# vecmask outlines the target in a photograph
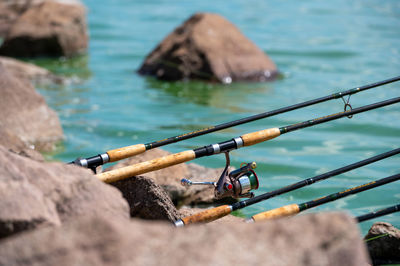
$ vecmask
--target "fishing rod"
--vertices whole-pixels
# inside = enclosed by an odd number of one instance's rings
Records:
[[[396,212],[399,212],[400,210],[400,204],[399,204],[397,205],[396,205],[382,209],[372,212],[359,216],[355,218],[359,223],[376,218],[386,215]]]
[[[248,194],[249,190],[258,188],[258,180],[253,170],[256,163],[248,163],[243,168],[239,169],[239,173],[234,171],[229,174],[229,151],[245,146],[249,146],[275,138],[283,134],[348,116],[352,116],[356,114],[393,104],[400,102],[400,97],[396,97],[391,99],[330,115],[278,128],[272,128],[246,134],[236,138],[223,142],[206,146],[192,150],[188,150],[162,157],[128,166],[102,173],[95,176],[107,183],[113,182],[149,172],[158,170],[206,156],[209,156],[223,152],[227,161],[226,166],[216,185],[214,192],[216,198],[250,196],[254,194]]]
[[[303,211],[323,204],[340,199],[344,197],[381,186],[389,183],[394,182],[400,179],[400,174],[396,174],[391,176],[374,181],[355,187],[320,198],[314,200],[299,204],[294,204],[288,205],[278,208],[257,214],[251,217],[248,221],[251,222],[255,222],[272,219],[289,216],[291,216]]]
[[[289,185],[257,196],[249,199],[234,203],[230,205],[223,205],[215,208],[209,209],[187,217],[178,220],[174,223],[178,227],[196,223],[207,223],[221,218],[236,210],[241,209],[246,207],[282,194],[287,193],[329,178],[367,165],[387,158],[396,155],[400,153],[400,148],[398,148],[393,150],[386,152],[380,154],[346,166],[321,174]]]
[[[307,101],[289,106],[266,112],[254,115],[233,121],[224,123],[176,136],[167,138],[162,140],[155,141],[144,144],[139,144],[133,145],[111,150],[101,154],[87,158],[78,158],[74,161],[69,163],[92,169],[95,172],[97,166],[105,164],[109,162],[113,162],[137,155],[143,153],[148,150],[199,136],[239,125],[280,114],[331,100],[342,98],[345,104],[345,109],[352,106],[349,103],[349,98],[346,103],[343,97],[352,95],[362,91],[392,83],[400,80],[400,76],[399,76],[374,83],[359,87],[336,93],[326,96]]]

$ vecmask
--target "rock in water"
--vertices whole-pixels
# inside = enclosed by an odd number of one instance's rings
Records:
[[[17,78],[31,81],[34,84],[47,84],[56,83],[58,84],[65,83],[65,79],[60,77],[53,74],[48,70],[38,66],[8,57],[4,57],[0,56],[0,64],[2,65]]]
[[[137,176],[112,183],[111,184],[119,189],[122,193],[125,199],[127,200],[130,207],[130,211],[131,217],[136,217],[144,219],[161,220],[166,220],[173,222],[181,218],[180,214],[179,214],[168,195],[160,186],[155,183],[152,179],[140,176]]]
[[[151,75],[163,80],[202,79],[227,83],[234,81],[264,81],[272,79],[276,76],[278,72],[276,66],[263,51],[259,49],[256,45],[244,36],[236,27],[224,18],[216,14],[204,13],[197,13],[191,17],[164,39],[146,58],[138,72],[144,75]]]
[[[0,146],[0,239],[22,231],[46,225],[59,225],[64,222],[81,216],[107,213],[117,218],[129,219],[129,211],[128,206],[118,190],[98,180],[89,170],[70,165],[58,163],[43,163],[19,156]]]
[[[45,228],[22,234],[2,241],[0,251],[0,265],[104,265],[157,265],[170,266],[183,265],[209,265],[230,266],[234,265],[303,266],[355,266],[366,265],[369,259],[354,219],[344,214],[323,213],[307,215],[255,224],[235,223],[228,224],[218,223],[206,226],[192,226],[181,228],[174,228],[170,224],[160,223],[146,223],[136,220],[130,222],[116,217],[80,217],[58,228]]]
[[[0,50],[0,54],[13,57],[61,56],[72,56],[83,52],[87,49],[88,41],[84,6],[74,1],[45,1],[39,4],[30,6],[22,15],[18,17],[9,29]]]
[[[62,129],[57,115],[53,110],[48,107],[43,97],[36,92],[29,81],[23,79],[19,80],[8,71],[0,63],[0,89],[1,93],[0,102],[0,127],[4,127],[18,137],[25,143],[29,145],[35,145],[38,150],[51,150],[56,142],[61,140],[63,137]]]
[[[400,230],[396,228],[392,225],[388,223],[384,222],[375,222],[364,239],[367,241],[368,250],[372,259],[375,264],[393,264],[395,263],[400,264]]]

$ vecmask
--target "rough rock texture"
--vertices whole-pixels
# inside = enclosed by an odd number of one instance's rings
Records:
[[[44,1],[43,3],[32,5],[15,20],[9,29],[0,50],[0,54],[15,57],[57,56],[72,56],[85,51],[87,47],[88,43],[85,15],[85,8],[80,4],[75,1]]]
[[[19,232],[45,225],[59,225],[63,222],[82,216],[97,214],[108,214],[121,219],[129,219],[129,211],[128,206],[118,190],[96,179],[89,170],[70,165],[58,163],[43,163],[19,156],[6,150],[5,148],[0,146],[0,239]]]
[[[34,145],[37,150],[51,150],[56,142],[62,139],[63,135],[61,126],[57,114],[51,109],[47,105],[43,97],[39,95],[28,81],[24,80],[20,80],[15,77],[0,64],[0,89],[1,93],[0,102],[0,127],[6,128],[15,135],[19,137],[26,145]]]
[[[66,81],[62,78],[53,74],[49,71],[45,69],[29,63],[24,62],[14,59],[8,57],[4,57],[0,56],[0,64],[2,65],[10,72],[16,77],[21,80],[28,80],[34,84],[63,83]]]
[[[211,223],[207,223],[207,224],[222,223],[241,223],[245,222],[245,219],[232,215],[228,215],[216,220]],[[191,215],[196,214],[205,210],[207,209],[199,208],[189,208],[185,206],[185,207],[180,208],[179,211],[182,217],[186,217]]]
[[[372,240],[367,241],[367,245],[369,253],[375,265],[376,264],[393,264],[395,263],[400,264],[400,230],[396,228],[392,225],[388,223],[384,222],[378,222],[373,224],[365,238],[363,238],[367,240],[376,237],[383,236]]]
[[[11,151],[20,155],[33,159],[37,161],[44,161],[44,157],[38,152],[31,148],[26,146],[26,145],[19,137],[14,134],[9,130],[3,127],[0,127],[0,146],[2,146]]]
[[[368,261],[368,255],[359,233],[357,226],[353,219],[343,214],[318,214],[316,215],[305,215],[284,220],[278,220],[255,224],[214,224],[210,226],[192,226],[179,229],[164,223],[146,223],[139,221],[124,221],[111,217],[82,217],[59,228],[44,228],[5,240],[0,245],[0,265],[158,265],[230,265],[277,265],[338,266],[365,265]]]
[[[120,189],[125,199],[127,200],[130,207],[130,211],[131,217],[136,217],[144,219],[161,220],[167,220],[173,222],[180,218],[180,215],[173,204],[171,200],[164,190],[152,180],[152,179],[140,176],[136,176],[131,178],[115,182],[110,184]]]
[[[146,58],[144,62],[138,71],[140,74],[151,75],[163,80],[202,79],[217,81],[225,83],[229,83],[233,81],[264,81],[274,78],[278,73],[275,65],[264,52],[248,39],[232,24],[224,18],[216,14],[204,13],[198,13],[192,16],[163,40]]]
[[[224,169],[210,169],[194,164],[181,164],[174,166],[160,170],[144,174],[145,177],[151,178],[166,191],[176,206],[185,205],[208,204],[215,202],[225,202],[232,203],[233,199],[228,199],[216,201],[214,195],[214,188],[210,186],[191,186],[189,189],[181,185],[180,180],[183,178],[188,178],[194,181],[214,181],[218,179],[223,170]],[[133,157],[119,163],[105,170],[110,170],[141,162],[146,161],[171,154],[169,152],[159,149],[153,149],[141,154]]]

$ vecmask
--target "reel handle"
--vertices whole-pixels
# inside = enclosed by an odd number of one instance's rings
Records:
[[[214,187],[216,186],[216,182],[202,182],[192,181],[188,179],[183,178],[182,180],[181,178],[181,185],[188,187],[194,185],[205,185],[214,186]]]

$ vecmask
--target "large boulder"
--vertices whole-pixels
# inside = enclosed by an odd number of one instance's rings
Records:
[[[4,57],[0,56],[0,64],[2,65],[10,72],[16,77],[21,80],[28,80],[34,84],[65,83],[65,79],[60,77],[53,74],[48,70],[38,66],[8,57]]]
[[[195,164],[180,164],[171,167],[143,174],[143,176],[153,179],[155,183],[161,186],[168,194],[173,202],[176,206],[187,205],[192,205],[218,203],[233,203],[235,200],[228,198],[221,200],[216,200],[214,194],[214,187],[208,186],[192,186],[188,188],[181,185],[181,178],[187,178],[193,181],[217,181],[223,170],[224,169],[211,169]],[[164,150],[156,148],[145,152],[145,153],[132,157],[106,169],[107,171],[138,163],[169,155],[170,153]]]
[[[392,225],[388,223],[384,222],[376,222],[370,229],[368,233],[364,238],[366,242],[368,249],[370,255],[374,264],[400,264],[400,230],[396,228]]]
[[[278,72],[275,65],[264,52],[248,39],[232,24],[224,18],[216,14],[204,13],[197,13],[191,17],[178,27],[163,40],[147,57],[138,71],[140,74],[151,75],[163,80],[202,79],[227,83],[234,81],[264,81],[275,78]]]
[[[15,135],[19,137],[26,145],[34,145],[37,150],[52,150],[55,143],[61,140],[63,137],[62,129],[57,115],[53,110],[48,107],[43,97],[37,93],[30,83],[30,82],[24,79],[20,80],[15,77],[0,64],[0,92],[1,90],[0,104],[1,108],[0,113],[0,127],[6,128]]]
[[[277,220],[254,224],[237,223],[228,225],[222,223],[205,226],[191,226],[183,228],[174,228],[169,224],[157,222],[149,223],[134,220],[130,222],[113,217],[81,217],[59,228],[44,228],[5,240],[0,243],[0,265],[110,265],[221,265],[261,265],[336,266],[355,266],[366,265],[369,261],[366,249],[360,236],[357,225],[353,219],[347,215],[330,213],[306,215],[282,220]]]
[[[119,189],[129,204],[131,217],[136,217],[144,219],[157,220],[166,220],[173,222],[181,218],[180,214],[175,207],[167,193],[158,185],[152,179],[140,176],[135,176],[127,179],[114,182],[110,184]]]
[[[41,226],[50,225],[57,226],[64,222],[81,216],[101,214],[108,214],[121,219],[129,219],[129,211],[128,206],[118,190],[98,180],[89,170],[70,165],[58,163],[41,163],[15,154],[0,146],[0,239],[22,231],[36,228]]]
[[[46,1],[31,6],[17,18],[9,29],[0,50],[0,54],[13,57],[59,56],[72,56],[86,51],[88,44],[87,26],[85,16],[85,9],[83,5],[76,1]]]

